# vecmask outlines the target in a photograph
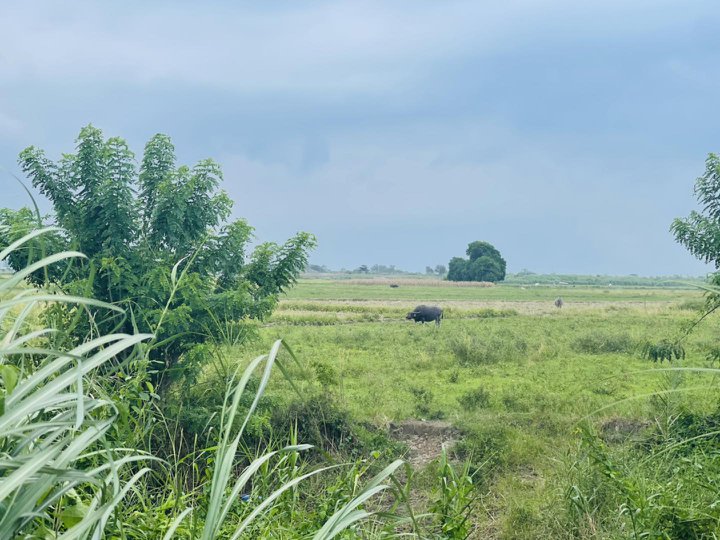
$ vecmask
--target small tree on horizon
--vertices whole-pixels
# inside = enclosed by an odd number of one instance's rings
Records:
[[[483,281],[496,282],[504,280],[506,273],[506,262],[502,257],[500,253],[494,246],[487,242],[481,241],[476,241],[469,244],[466,252],[468,259],[457,257],[452,258],[449,264],[447,279],[451,281]]]

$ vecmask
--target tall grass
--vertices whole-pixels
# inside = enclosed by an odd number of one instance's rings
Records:
[[[47,302],[69,302],[102,309],[119,311],[117,307],[89,299],[52,294],[36,289],[15,289],[26,276],[53,263],[82,255],[75,252],[63,252],[46,257],[0,283],[0,376],[2,383],[0,398],[0,538],[15,538],[26,535],[44,536],[64,531],[64,538],[99,538],[120,500],[149,469],[141,468],[128,479],[123,478],[122,470],[131,463],[148,458],[135,452],[102,447],[108,433],[118,416],[118,410],[111,401],[94,397],[88,385],[88,375],[152,336],[117,334],[99,336],[69,351],[47,349],[43,345],[43,338],[58,330],[50,328],[34,329],[30,321],[33,312]],[[0,252],[0,261],[37,236],[49,233],[53,229],[44,229],[30,233]]]
[[[273,536],[273,522],[265,523],[262,535],[250,527],[276,509],[285,495],[310,478],[345,465],[335,463],[276,480],[274,489],[239,513],[238,509],[255,483],[262,484],[257,478],[283,469],[266,467],[274,460],[294,464],[297,455],[310,449],[310,445],[292,444],[281,449],[264,451],[243,467],[237,460],[245,429],[267,387],[274,365],[285,373],[286,369],[277,356],[283,346],[294,363],[298,360],[281,340],[276,341],[268,354],[259,356],[232,377],[225,395],[217,441],[200,453],[207,457],[206,482],[192,493],[178,493],[170,477],[159,491],[146,482],[154,462],[164,471],[178,470],[180,463],[168,463],[141,449],[125,448],[115,433],[120,410],[98,385],[97,372],[110,367],[140,365],[153,335],[108,334],[95,337],[68,351],[51,347],[47,338],[63,328],[38,328],[33,314],[54,302],[70,303],[92,308],[102,317],[103,310],[122,312],[119,307],[94,300],[18,286],[28,274],[66,259],[83,256],[71,251],[49,255],[0,283],[0,538],[32,537],[74,539],[112,537],[127,538],[127,531],[138,530],[146,538],[190,538],[211,539]],[[368,501],[397,484],[393,476],[403,462],[397,459],[364,484],[358,475],[352,498],[339,503],[312,536],[318,540],[329,539],[379,514],[367,508]],[[262,373],[250,408],[241,411],[240,400],[256,370]],[[0,252],[0,260],[38,236],[56,231],[52,227],[32,232]],[[142,520],[152,507],[164,508],[162,521]],[[293,524],[283,524],[289,531]]]

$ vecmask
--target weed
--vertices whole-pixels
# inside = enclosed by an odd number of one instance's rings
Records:
[[[503,361],[516,361],[526,357],[528,347],[526,341],[508,329],[483,337],[467,333],[456,337],[450,342],[450,347],[461,366],[476,366],[484,364],[491,364]]]
[[[339,381],[337,370],[332,365],[315,359],[311,364],[317,379],[324,389],[328,389],[337,386]]]
[[[479,501],[475,489],[473,477],[478,471],[471,473],[472,468],[470,462],[466,461],[458,470],[449,460],[447,453],[443,448],[439,461],[437,472],[438,486],[435,498],[430,507],[436,518],[443,538],[465,540],[471,533],[473,526],[471,519],[472,512]]]
[[[630,354],[635,350],[636,344],[629,334],[625,332],[610,332],[598,330],[594,330],[583,334],[574,339],[571,346],[575,351],[586,354]]]
[[[664,339],[657,342],[646,342],[642,347],[640,353],[643,358],[649,359],[655,362],[666,360],[670,362],[674,359],[679,360],[684,359],[686,354],[683,346],[676,342]]]
[[[481,408],[487,408],[490,404],[490,394],[484,387],[478,387],[478,388],[468,391],[458,398],[458,402],[465,411],[474,411]]]
[[[410,387],[410,392],[414,399],[416,413],[420,416],[429,416],[431,411],[430,405],[431,406],[433,399],[433,394],[428,388]]]

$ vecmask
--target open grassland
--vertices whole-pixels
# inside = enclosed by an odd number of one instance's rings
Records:
[[[587,416],[606,442],[620,447],[654,422],[661,402],[654,393],[682,387],[682,391],[667,394],[675,407],[704,414],[716,410],[717,400],[712,373],[670,372],[640,356],[643,345],[665,339],[676,340],[696,317],[703,295],[691,289],[664,289],[472,287],[459,288],[413,285],[360,284],[327,280],[304,280],[286,296],[254,346],[233,352],[238,359],[263,350],[277,337],[287,340],[315,378],[359,420],[383,428],[417,420],[449,424],[460,431],[456,448],[457,457],[471,459],[480,467],[478,481],[482,491],[482,503],[474,512],[477,538],[541,538],[604,537],[568,527],[569,514],[568,493],[578,461],[578,427]],[[714,365],[705,356],[716,347],[717,318],[710,317],[683,341],[687,356],[682,366],[707,367]],[[444,306],[446,315],[441,326],[415,324],[404,320],[405,311],[422,302]],[[566,302],[562,309],[555,308],[552,301],[560,295]],[[288,387],[278,378],[275,385],[282,392]],[[615,530],[620,525],[608,524],[605,531]]]
[[[675,302],[700,296],[697,292],[691,289],[651,288],[590,287],[514,286],[506,285],[457,287],[436,285],[444,282],[429,279],[424,285],[413,279],[406,283],[401,277],[394,281],[400,287],[392,288],[386,284],[373,284],[370,280],[360,283],[326,279],[304,279],[287,293],[287,300],[325,300],[364,301],[375,300],[416,302],[421,301],[444,302],[448,301],[471,302],[551,302],[560,295],[564,301],[572,303],[577,302]]]

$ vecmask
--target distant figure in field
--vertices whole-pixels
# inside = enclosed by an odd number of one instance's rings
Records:
[[[564,303],[561,297],[559,297],[555,300],[554,305],[558,308],[562,308],[564,304]]]
[[[413,311],[409,312],[406,317],[407,320],[414,320],[415,323],[420,322],[422,323],[435,321],[436,325],[439,326],[443,317],[443,311],[440,307],[421,305],[416,307]]]

